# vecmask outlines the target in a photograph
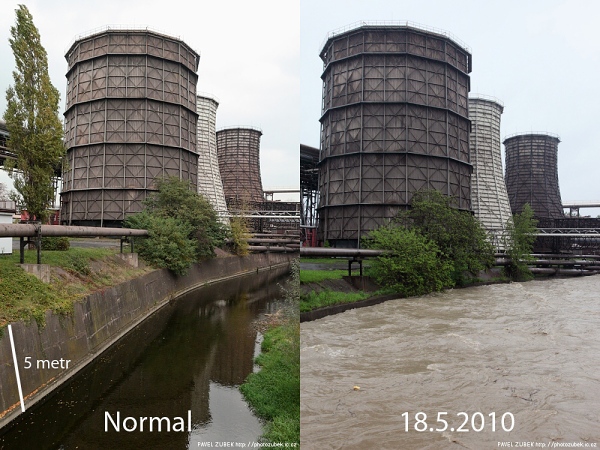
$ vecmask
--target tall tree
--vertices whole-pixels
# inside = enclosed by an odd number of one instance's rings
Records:
[[[7,108],[4,117],[10,135],[7,144],[8,148],[16,154],[16,160],[11,164],[14,169],[11,174],[16,190],[22,195],[24,204],[30,216],[45,221],[48,216],[48,207],[52,205],[54,196],[53,179],[56,169],[65,153],[65,149],[62,140],[63,133],[61,121],[58,114],[59,92],[51,83],[48,71],[47,54],[41,43],[39,31],[34,25],[32,16],[26,6],[20,4],[16,12],[16,25],[10,28],[11,34],[9,41],[15,58],[16,68],[13,72],[14,86],[9,87],[6,92]]]

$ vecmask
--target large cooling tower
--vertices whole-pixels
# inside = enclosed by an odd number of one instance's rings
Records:
[[[503,105],[494,99],[481,97],[469,98],[469,115],[472,125],[470,139],[471,161],[474,166],[471,185],[471,195],[473,211],[492,239],[497,248],[503,248],[502,238],[507,222],[511,217],[511,211],[503,175],[501,151],[500,124]]]
[[[505,181],[511,207],[513,214],[520,213],[525,203],[529,203],[533,210],[536,218],[560,218],[564,217],[559,187],[557,161],[558,145],[560,141],[558,136],[545,133],[534,133],[530,134],[519,134],[508,137],[504,140],[506,159],[506,166]]]
[[[218,105],[218,101],[212,97],[204,96],[197,96],[198,127],[197,141],[198,157],[198,192],[204,196],[213,206],[222,220],[228,223],[227,214],[227,209],[219,167],[217,152],[216,133],[216,113]]]
[[[65,119],[68,170],[64,172],[61,218],[62,223],[86,225],[118,226],[127,215],[141,210],[143,200],[155,189],[154,180],[173,175],[190,182],[195,190],[197,185],[196,129],[197,125],[196,90],[199,55],[180,40],[147,30],[109,30],[76,40],[67,53],[68,78]]]
[[[264,200],[260,171],[260,161],[259,156],[261,131],[250,127],[243,128],[228,128],[217,131],[217,147],[219,167],[226,201],[228,205],[246,206],[254,208],[256,203],[260,203]]]
[[[393,26],[364,25],[357,28],[331,35],[327,40],[320,55],[324,63],[319,186],[320,238],[337,247],[355,247],[367,232],[381,226],[409,205],[415,192],[426,189],[434,189],[456,198],[459,209],[471,209],[469,138],[470,124],[468,113],[469,74],[471,70],[471,56],[468,50],[446,35],[405,25]]]

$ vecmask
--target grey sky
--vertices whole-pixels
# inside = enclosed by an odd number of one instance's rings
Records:
[[[6,106],[5,91],[13,82],[14,59],[9,44],[10,28],[15,22],[15,10],[20,2],[25,4],[33,15],[34,22],[40,31],[42,42],[48,54],[50,75],[53,83],[61,93],[61,115],[64,110],[67,65],[64,54],[77,36],[111,25],[145,27],[182,39],[200,54],[198,92],[210,93],[221,101],[217,113],[217,128],[240,125],[251,125],[262,129],[261,148],[261,171],[264,188],[299,186],[299,59],[300,42],[299,0],[257,0],[252,2],[243,0],[202,1],[176,0],[105,0],[101,2],[85,0],[22,0],[1,2],[0,11],[0,114],[4,113]],[[10,182],[5,172],[0,172],[0,182]]]
[[[600,146],[598,142],[600,93],[595,87],[600,71],[600,2],[592,0],[504,0],[500,1],[454,0],[388,0],[351,1],[333,0],[301,0],[301,143],[319,147],[322,62],[318,56],[328,32],[361,21],[410,21],[449,32],[469,47],[472,53],[471,92],[497,97],[505,105],[501,126],[501,138],[518,132],[543,131],[558,134],[561,139],[558,154],[559,182],[563,201],[600,200]],[[581,213],[599,215],[600,209],[585,209]]]

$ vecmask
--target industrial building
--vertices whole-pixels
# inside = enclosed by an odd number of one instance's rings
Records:
[[[227,208],[219,166],[217,153],[216,130],[216,114],[219,102],[211,96],[205,95],[197,95],[197,102],[198,124],[197,141],[198,163],[198,193],[202,195],[211,203],[222,222],[229,223],[227,216]]]
[[[471,191],[472,209],[498,251],[504,249],[503,237],[505,233],[507,223],[512,216],[503,174],[500,131],[501,116],[504,107],[499,100],[483,96],[469,97],[469,117],[471,121],[470,147],[471,151],[471,161],[473,165],[473,172],[471,182]]]
[[[300,197],[301,207],[300,211],[301,241],[305,246],[317,246],[317,225],[318,221],[317,216],[318,194],[318,171],[319,149],[309,146],[300,144],[300,187],[301,195]]]
[[[320,53],[323,64],[323,83],[319,172],[319,238],[335,247],[358,247],[364,234],[382,225],[411,203],[413,194],[420,190],[434,189],[456,199],[458,209],[471,210],[471,166],[469,143],[470,123],[468,109],[468,95],[470,87],[471,55],[467,48],[449,35],[408,25],[384,26],[363,24],[357,28],[330,33]]]
[[[154,180],[173,175],[188,182],[196,189],[198,160],[196,145],[197,118],[196,107],[196,90],[199,55],[181,40],[148,30],[107,30],[77,39],[65,54],[68,62],[65,125],[68,169],[63,174],[61,222],[70,225],[119,226],[127,215],[142,211],[142,202],[155,188]]]
[[[532,208],[537,219],[558,219],[564,217],[558,180],[558,171],[557,164],[559,137],[548,133],[520,133],[508,137],[504,140],[506,163],[505,182],[511,208],[513,214],[521,213],[523,207],[527,202]]]

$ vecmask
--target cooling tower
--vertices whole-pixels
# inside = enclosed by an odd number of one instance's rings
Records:
[[[502,238],[507,222],[511,217],[511,210],[504,180],[501,153],[500,124],[503,105],[494,99],[481,97],[469,98],[469,115],[472,125],[470,137],[471,161],[473,165],[473,172],[471,184],[471,196],[473,211],[498,249],[503,249]]]
[[[459,208],[469,210],[471,206],[469,140],[470,123],[468,113],[469,74],[471,70],[471,55],[462,45],[445,35],[405,25],[393,26],[365,25],[333,35],[327,39],[320,56],[324,64],[321,127],[321,150],[319,166],[319,191],[320,239],[339,247],[356,247],[365,233],[382,225],[411,203],[413,194],[419,190],[434,189],[456,198]]]
[[[199,55],[182,41],[147,30],[108,30],[76,40],[66,54],[68,63],[65,126],[68,168],[64,173],[61,218],[62,223],[85,225],[119,226],[125,217],[142,209],[142,201],[154,190],[154,180],[173,175],[190,182],[196,190],[197,177],[196,129],[197,125],[196,90]]]
[[[260,162],[259,157],[261,130],[246,127],[244,128],[228,128],[217,131],[217,147],[219,167],[226,201],[229,208],[232,205],[249,207],[256,210],[256,203],[262,203],[264,199],[260,171]]]
[[[216,114],[218,103],[216,99],[206,96],[197,96],[198,127],[197,139],[198,161],[198,192],[204,196],[213,206],[220,218],[224,223],[228,223],[227,214],[227,209],[219,167],[217,152],[216,131]]]
[[[529,203],[537,219],[564,218],[558,180],[557,157],[559,140],[558,136],[545,133],[533,133],[531,134],[519,134],[508,137],[504,140],[506,159],[506,166],[505,181],[511,208],[513,214],[520,213],[525,203]]]

